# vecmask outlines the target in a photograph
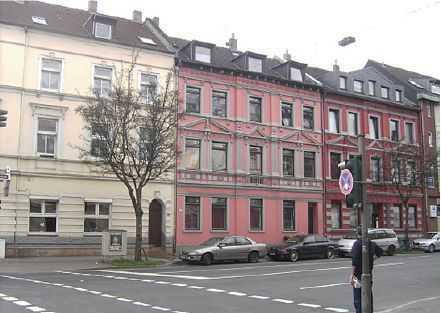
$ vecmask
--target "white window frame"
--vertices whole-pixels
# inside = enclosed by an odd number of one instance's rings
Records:
[[[382,168],[382,158],[376,155],[371,155],[369,161],[370,159],[370,177],[372,182],[375,183],[380,183],[383,181]],[[373,162],[372,163],[373,159],[379,160],[378,161],[378,180],[374,180],[374,167],[372,166]]]
[[[259,73],[261,73],[263,70],[263,61],[262,59],[250,56],[248,56],[248,61],[247,59],[248,67],[248,71]],[[256,61],[256,64],[255,64],[257,67],[257,61],[260,62],[259,69],[251,69],[250,62],[252,60]]]
[[[263,115],[264,111],[264,98],[263,96],[249,95],[248,96],[248,121],[252,123],[263,123],[264,121]],[[251,109],[250,111],[251,105],[251,98],[260,98],[260,121],[252,121],[251,118]]]
[[[58,150],[57,152],[58,147],[57,142],[58,144],[59,123],[59,119],[52,117],[43,117],[41,116],[37,118],[37,134],[36,132],[37,139],[36,152],[39,157],[51,158],[55,159],[57,155]],[[46,136],[53,136],[55,137],[54,142],[54,153],[52,154],[38,151],[38,139],[39,135]],[[49,131],[43,131],[39,129],[40,119],[45,119],[52,120],[56,122],[56,128],[55,132]]]
[[[108,229],[111,229],[111,220],[112,204],[112,200],[105,200],[89,199],[85,199],[84,203],[84,207],[83,214],[84,214],[83,221],[83,233],[86,234],[101,234],[104,232],[86,232],[84,228],[85,226],[85,220],[88,219],[107,219],[108,221]],[[102,204],[109,204],[109,211],[108,215],[100,215],[99,212],[99,205]],[[94,203],[95,205],[95,213],[94,215],[86,214],[86,208],[85,210],[86,203]]]
[[[347,77],[343,76],[339,76],[339,89],[347,90]],[[342,82],[344,81],[344,86],[342,86]]]
[[[283,127],[287,127],[294,128],[295,126],[295,107],[294,102],[289,101],[285,101],[281,100],[280,103],[280,125]],[[283,104],[286,104],[291,105],[291,111],[292,111],[291,115],[292,125],[288,126],[287,125],[283,125],[283,117],[282,110]]]
[[[290,67],[290,80],[297,81],[298,81],[302,82],[303,80],[302,74],[301,70],[295,67]]]
[[[293,178],[296,177],[296,166],[295,168],[296,162],[296,152],[294,148],[290,147],[283,147],[282,145],[281,150],[281,177]],[[285,175],[283,165],[284,167],[284,150],[288,150],[293,152],[293,175]]]
[[[368,95],[371,96],[375,96],[375,88],[376,82],[372,80],[368,80]],[[370,88],[372,84],[372,92],[371,94],[371,90]]]
[[[415,127],[415,123],[410,121],[405,121],[405,125],[404,123],[405,129],[404,128],[405,136],[405,142],[408,144],[416,144],[416,138]],[[407,124],[412,124],[412,130],[413,138],[413,142],[410,142],[409,139],[408,135],[406,131],[407,131]]]
[[[46,56],[40,56],[39,65],[39,66],[38,89],[43,91],[54,92],[59,92],[59,93],[63,92],[64,88],[64,78],[63,80],[64,72],[64,59],[62,58]],[[61,66],[59,74],[60,74],[59,88],[57,89],[46,88],[42,88],[41,84],[42,84],[43,64],[43,60],[45,59],[50,60],[59,61],[61,62]],[[51,70],[45,70],[45,71],[58,73],[58,72]]]
[[[338,134],[341,133],[340,120],[341,122],[341,110],[337,108],[331,107],[329,107],[328,110],[328,130],[329,132]],[[336,111],[337,115],[336,116],[337,120],[335,121],[336,123],[336,128],[335,130],[331,130],[330,126],[331,124],[331,111]]]
[[[390,88],[386,86],[381,86],[380,89],[380,94],[381,98],[386,99],[390,99]],[[383,94],[383,90],[387,90],[387,97],[384,97]]]
[[[432,132],[429,131],[428,134],[428,143],[429,147],[433,147],[433,137]]]
[[[99,22],[95,21],[94,24],[94,34],[95,38],[105,39],[110,40],[112,37],[112,26],[111,24],[107,24],[102,22]],[[99,36],[98,36],[96,31],[97,25],[98,24],[105,25],[109,27],[109,33],[107,37]]]
[[[398,89],[395,89],[395,101],[398,102],[402,102],[402,91]],[[399,98],[398,96],[399,94]]]
[[[369,134],[369,138],[375,140],[380,140],[382,138],[381,127],[381,119],[379,115],[373,114],[369,114],[368,117],[368,122]],[[370,121],[371,117],[373,117],[377,118],[378,122],[378,138],[373,137],[370,131]]]
[[[220,197],[211,197],[210,200],[211,220],[211,222],[210,231],[214,233],[228,233],[229,231],[229,218],[230,214],[229,210],[230,204],[230,199],[226,196],[222,196]],[[226,200],[226,222],[225,229],[213,229],[213,222],[212,224],[213,218],[213,199],[215,198],[225,198]]]
[[[353,82],[353,88],[354,92],[359,93],[363,93],[364,91],[364,82],[360,80],[354,79]],[[356,87],[356,83],[360,83],[361,85],[361,89],[360,91],[356,90],[355,85]]]
[[[156,88],[155,93],[157,96],[159,89],[159,77],[160,77],[159,73],[149,72],[144,71],[140,71],[138,74],[138,88],[141,96],[142,87],[145,86],[150,86],[150,84],[143,84],[142,81],[142,75],[146,75],[155,76],[156,78]],[[148,94],[146,97],[142,97],[143,100],[145,104],[151,103],[151,100]]]
[[[210,149],[211,157],[210,155],[211,162],[210,166],[212,171],[215,173],[221,172],[227,172],[229,169],[230,163],[229,156],[231,148],[230,149],[230,144],[228,141],[218,140],[213,140],[211,141],[210,142]],[[226,148],[225,155],[225,161],[226,165],[224,169],[218,170],[214,170],[213,165],[214,158],[213,157],[213,150],[215,150],[213,144],[214,143],[220,143],[225,144]]]
[[[28,228],[28,233],[31,234],[37,234],[56,235],[58,232],[59,223],[58,219],[59,203],[59,199],[57,198],[48,198],[46,197],[42,198],[30,197],[29,202],[29,207]],[[31,225],[30,220],[32,217],[43,218],[47,218],[45,217],[51,218],[55,217],[56,221],[56,228],[55,232],[39,232],[31,231],[30,229]],[[42,201],[41,213],[31,213],[31,201],[33,200]],[[45,210],[46,210],[45,205],[46,201],[51,202],[56,202],[56,212],[54,213],[46,213]]]
[[[281,218],[282,222],[281,229],[282,227],[282,232],[287,233],[293,233],[297,232],[296,222],[297,218],[296,206],[296,200],[294,199],[282,199],[281,204]],[[287,230],[284,226],[284,201],[292,201],[294,204],[294,221],[293,229]]]
[[[203,197],[200,195],[189,194],[185,194],[184,196],[183,207],[183,218],[182,220],[183,224],[182,226],[183,232],[190,233],[194,232],[195,233],[202,232],[204,226],[203,225],[204,218],[203,213],[204,209],[203,204]],[[199,198],[199,228],[195,229],[187,229],[186,226],[186,198],[188,197],[195,197]]]
[[[398,122],[398,130],[397,128],[398,134],[398,140],[396,141],[400,141],[402,137],[400,131],[400,120],[395,118],[389,118],[389,139],[392,141],[395,141],[392,138],[392,128],[390,126],[391,126],[391,122],[393,121]]]
[[[221,89],[217,89],[213,88],[211,91],[210,106],[211,104],[210,111],[210,115],[216,118],[218,118],[227,119],[229,116],[228,112],[230,97],[229,91],[227,90]],[[226,101],[225,116],[214,115],[213,112],[213,107],[214,109],[213,102],[213,95],[215,92],[220,93],[225,93],[226,97]]]
[[[211,63],[212,57],[212,49],[208,48],[208,47],[196,45],[194,49],[194,59],[197,61],[205,63]],[[204,57],[207,55],[203,54],[198,54],[198,49],[207,49],[209,51],[208,60],[202,59],[204,58],[200,59],[199,60],[198,55],[202,55]]]
[[[248,199],[248,231],[251,233],[264,233],[265,231],[265,202],[264,198],[260,197],[251,197],[249,198]],[[252,199],[261,200],[262,202],[262,225],[261,229],[257,230],[252,230],[251,227],[251,201]]]
[[[195,140],[199,141],[199,167],[197,168],[190,168],[186,166],[188,165],[184,163],[183,166],[184,164],[183,168],[190,170],[200,171],[202,168],[202,154],[203,144],[203,140],[202,138],[190,137],[185,137],[184,140],[184,151],[183,156],[185,156],[187,148],[186,142],[188,141],[186,140]],[[183,161],[185,162],[185,158]]]
[[[358,136],[358,135],[360,132],[360,113],[356,111],[348,111],[347,114],[347,133],[351,136]],[[351,133],[349,129],[349,117],[350,113],[356,115],[357,131],[355,134]]]
[[[104,76],[96,75],[95,76],[95,71],[96,67],[99,67],[109,69],[111,70],[110,85],[110,92],[112,92],[113,87],[112,82],[113,84],[114,68],[114,67],[108,65],[100,64],[94,64],[92,68],[92,89],[95,93],[96,86],[95,88],[95,77],[100,79],[103,80],[109,80],[109,78]],[[99,90],[100,88],[100,92],[99,95],[105,97],[109,96],[102,93],[102,85],[101,83]]]
[[[194,84],[186,84],[184,88],[184,105],[183,112],[186,114],[196,114],[201,115],[203,111],[203,95],[204,97],[203,90],[203,86],[199,86]],[[187,90],[188,88],[199,89],[199,112],[191,112],[187,111]]]

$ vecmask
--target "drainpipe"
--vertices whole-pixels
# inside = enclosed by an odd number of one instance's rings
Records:
[[[178,185],[177,181],[178,177],[178,139],[177,141],[178,135],[178,129],[179,123],[178,119],[179,115],[179,78],[179,65],[177,60],[175,66],[174,74],[175,76],[174,81],[175,79],[175,89],[177,93],[177,106],[175,115],[177,125],[176,126],[175,149],[175,161],[176,159],[175,168],[175,174],[174,185],[175,193],[174,191],[175,199],[174,222],[174,233],[173,252],[174,256],[176,254],[177,246],[177,227],[178,223],[177,219],[178,205],[178,197],[177,193],[178,189]]]
[[[423,172],[425,169],[425,153],[424,130],[425,130],[424,123],[424,116],[423,101],[421,101],[420,104],[419,112],[418,113],[420,121],[420,143],[421,143],[420,147],[422,155],[420,163],[421,169]],[[428,230],[427,220],[428,200],[428,192],[426,184],[426,175],[422,174],[423,178],[422,182],[424,200],[423,221],[423,232],[427,232]]]
[[[321,120],[322,150],[321,165],[322,163],[322,176],[323,186],[322,190],[323,206],[322,210],[323,226],[323,234],[327,236],[326,227],[326,223],[327,219],[326,214],[327,207],[326,200],[326,180],[324,159],[325,153],[325,142],[324,119],[324,110],[326,95],[326,91],[324,88],[320,90],[320,94],[321,104],[320,106]]]

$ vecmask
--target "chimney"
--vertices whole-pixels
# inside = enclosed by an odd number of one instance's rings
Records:
[[[228,42],[226,44],[230,49],[232,51],[237,51],[237,40],[234,35],[234,33],[232,33],[232,35]]]
[[[97,0],[89,0],[88,3],[88,12],[91,13],[97,13]]]
[[[339,72],[340,70],[340,68],[337,62],[337,60],[335,60],[335,62],[333,66],[333,71],[335,72]]]
[[[141,23],[142,23],[142,12],[138,10],[133,10],[132,18],[134,22]]]
[[[159,17],[155,17],[157,16],[153,17],[153,24],[157,27],[159,27]]]
[[[286,61],[290,61],[291,59],[291,53],[290,55],[287,48],[286,51],[284,55],[283,54],[283,59]]]

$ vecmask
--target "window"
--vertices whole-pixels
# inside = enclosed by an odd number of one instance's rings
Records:
[[[427,107],[427,117],[430,118],[431,118],[432,114],[431,115],[432,109],[432,105],[428,104]]]
[[[236,244],[239,245],[251,245],[251,242],[247,239],[243,237],[235,237],[236,241]]]
[[[39,24],[42,25],[47,25],[47,21],[46,18],[37,16],[32,16],[32,19],[33,23]]]
[[[145,44],[154,45],[156,46],[157,44],[150,38],[145,37],[137,36],[140,41]]]
[[[342,89],[347,89],[347,78],[343,76],[340,76],[339,79],[339,88]]]
[[[212,94],[212,112],[213,116],[223,117],[227,117],[227,93],[225,92],[217,91],[213,91]]]
[[[354,91],[359,93],[363,93],[363,81],[355,80],[354,81]]]
[[[358,134],[358,114],[353,112],[349,112],[348,115],[348,133],[353,136],[357,136]]]
[[[255,58],[251,57],[248,57],[248,69],[249,71],[258,72],[262,72],[262,60],[260,59]]]
[[[340,170],[338,167],[338,165],[341,161],[341,154],[339,153],[331,152],[330,155],[330,168],[331,178],[334,179],[339,179],[340,174]]]
[[[401,228],[402,226],[402,220],[401,207],[399,204],[395,204],[392,208],[391,206],[392,216],[392,226],[395,228]]]
[[[37,146],[37,152],[40,157],[47,157],[51,158],[55,157],[56,153],[57,137],[57,128],[58,120],[54,119],[44,118],[38,118]]]
[[[41,200],[31,199],[30,202],[29,227],[29,232],[44,232],[53,233],[57,232],[57,200]]]
[[[85,209],[84,228],[84,232],[104,232],[109,230],[110,203],[85,202]]]
[[[375,81],[373,81],[369,80],[368,83],[368,94],[371,96],[375,96]]]
[[[283,200],[283,230],[286,231],[295,231],[296,226],[295,223],[295,201],[293,200]]]
[[[310,130],[314,129],[314,112],[313,107],[309,107],[305,106],[303,108],[303,127],[306,129],[310,129]]]
[[[293,80],[297,81],[301,81],[303,80],[302,78],[302,74],[300,70],[296,68],[292,67],[290,69],[290,79]]]
[[[262,231],[263,229],[263,200],[261,199],[250,199],[250,230],[253,231]]]
[[[262,147],[256,146],[250,146],[250,172],[253,174],[262,174]]]
[[[200,46],[196,46],[195,49],[195,60],[206,63],[210,63],[211,61],[211,49],[209,48]]]
[[[96,125],[92,128],[91,139],[91,154],[92,156],[100,158],[100,157],[104,157],[104,153],[106,152],[106,139],[99,135],[99,132],[98,125]]]
[[[185,230],[200,230],[200,197],[189,196],[185,196]]]
[[[95,22],[95,37],[98,38],[107,39],[111,39],[112,35],[111,30],[112,29],[111,25],[103,23],[97,22]]]
[[[414,132],[413,123],[410,123],[406,122],[405,125],[405,138],[407,143],[410,144],[414,144]]]
[[[373,182],[380,182],[381,178],[380,176],[381,166],[380,168],[381,159],[377,157],[373,157],[372,159],[371,157],[371,178]]]
[[[294,166],[294,150],[287,149],[283,149],[283,176],[294,176],[294,171],[295,173]]]
[[[146,103],[148,103],[152,101],[155,97],[157,93],[158,83],[158,78],[156,74],[141,73],[140,80],[140,92],[141,96]]]
[[[112,82],[112,69],[107,67],[95,66],[94,69],[94,93],[100,96],[109,96],[110,94]]]
[[[142,162],[147,162],[152,159],[151,155],[153,147],[152,146],[149,140],[149,136],[148,129],[144,127],[140,127],[139,129],[138,136],[139,141],[138,144],[138,160]]]
[[[250,121],[258,122],[262,122],[261,112],[262,108],[262,98],[256,97],[250,97],[249,99],[250,117],[249,115]]]
[[[40,87],[40,88],[45,90],[60,91],[61,89],[61,83],[62,61],[60,60],[44,58],[42,60]]]
[[[329,131],[334,133],[338,133],[340,132],[339,125],[339,111],[334,109],[330,109],[329,112]]]
[[[199,169],[200,167],[200,149],[201,141],[197,139],[186,139],[185,144],[184,160],[184,164],[185,168],[190,169]]]
[[[339,201],[332,201],[331,204],[331,227],[335,229],[341,229],[342,225],[342,221],[341,202]]]
[[[427,174],[426,182],[427,180],[427,186],[430,188],[434,188],[435,184],[434,179],[434,173],[435,175],[434,166],[430,164]]]
[[[311,178],[315,178],[315,152],[311,152],[305,151],[304,154],[304,177]]]
[[[428,143],[429,147],[433,147],[433,140],[432,133],[430,132],[428,132]]]
[[[375,139],[379,139],[379,126],[378,117],[372,116],[370,116],[369,119],[369,128],[370,138]]]
[[[435,94],[440,95],[440,87],[438,83],[438,85],[434,84],[431,84],[431,92]]]
[[[227,198],[213,198],[212,201],[212,230],[227,230]]]
[[[186,89],[186,112],[191,113],[200,113],[200,111],[201,89],[195,87],[187,86]]]
[[[409,160],[408,159],[406,168],[407,180],[411,186],[416,184],[416,164],[414,160]]]
[[[223,142],[212,142],[212,170],[215,171],[223,171],[227,170],[227,150],[228,144]]]
[[[391,177],[392,182],[395,183],[399,183],[401,180],[401,174],[400,176],[401,168],[401,161],[399,160],[392,160]]]
[[[389,98],[389,88],[387,87],[382,86],[381,89],[381,97],[387,99]]]
[[[293,105],[290,103],[282,102],[281,107],[282,122],[282,126],[293,126]]]
[[[416,225],[417,215],[417,211],[416,206],[412,205],[408,205],[408,227],[411,228],[416,228],[417,224]]]
[[[402,100],[402,91],[400,90],[395,90],[395,101],[397,102],[401,102]]]
[[[389,121],[390,133],[390,139],[393,141],[399,141],[399,121],[395,120],[391,120]]]

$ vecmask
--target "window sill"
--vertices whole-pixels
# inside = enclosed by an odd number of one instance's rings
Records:
[[[105,232],[83,232],[85,238],[86,237],[99,237],[103,236],[103,233]]]
[[[212,230],[214,229],[210,230],[211,233],[229,233],[229,230]]]
[[[57,237],[59,236],[58,233],[46,232],[28,232],[28,236],[44,236]]]
[[[263,230],[249,230],[249,233],[265,233],[265,231]]]
[[[203,231],[201,230],[183,230],[184,233],[203,233]]]
[[[297,231],[295,230],[284,230],[281,232],[286,233],[297,233]]]

